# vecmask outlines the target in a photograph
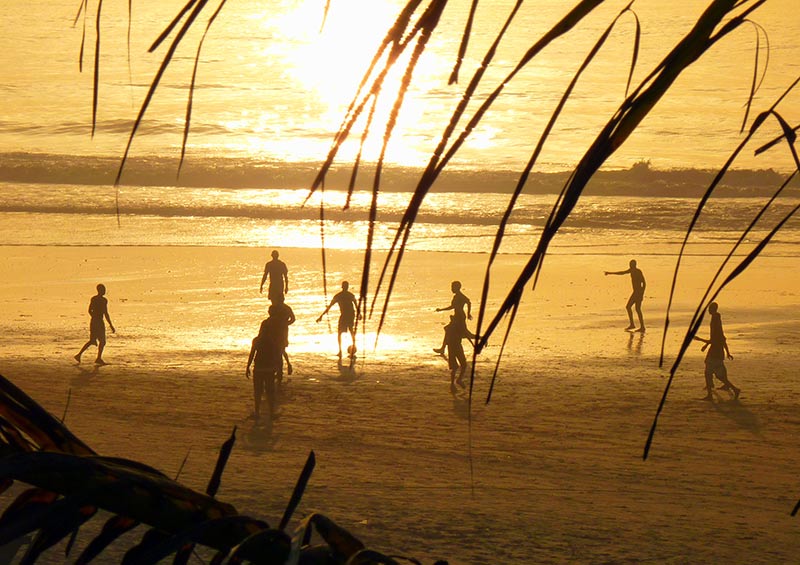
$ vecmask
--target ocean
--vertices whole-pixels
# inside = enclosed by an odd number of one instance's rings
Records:
[[[367,139],[352,201],[345,210],[345,193],[357,143],[346,142],[326,182],[323,225],[320,220],[322,192],[308,195],[374,47],[403,5],[397,0],[378,2],[333,1],[323,27],[324,1],[286,0],[270,4],[228,3],[215,21],[201,51],[184,164],[178,166],[191,71],[200,38],[198,30],[187,35],[135,135],[119,186],[113,185],[135,117],[165,50],[146,51],[183,3],[147,0],[133,4],[129,53],[127,5],[105,4],[101,16],[97,128],[92,136],[92,85],[96,4],[76,18],[77,6],[65,0],[12,5],[0,23],[0,63],[5,81],[0,96],[5,112],[0,121],[0,245],[11,248],[94,249],[93,254],[120,259],[111,266],[97,265],[80,279],[115,280],[126,253],[137,247],[159,250],[222,249],[320,249],[354,253],[364,248],[369,227],[368,213],[379,134]],[[737,33],[716,46],[691,68],[594,178],[548,251],[590,272],[602,272],[601,260],[626,265],[629,258],[658,258],[659,277],[666,282],[701,194],[738,144],[756,53],[762,70],[767,52],[755,50],[755,34]],[[626,3],[606,1],[568,37],[554,43],[510,84],[426,197],[408,243],[409,250],[487,257],[519,174],[566,85],[588,50]],[[412,83],[386,154],[373,247],[378,253],[387,250],[425,164],[460,93],[513,3],[482,4],[458,85],[447,85],[469,4],[451,2]],[[519,265],[534,247],[559,190],[597,131],[623,100],[633,40],[633,22],[625,18],[573,93],[514,210],[499,253]],[[769,198],[794,169],[792,157],[782,144],[755,156],[754,150],[778,135],[776,126],[759,134],[736,161],[700,217],[685,252],[700,266],[718,264]],[[769,65],[748,118],[770,106],[800,73],[800,39],[794,19],[782,17],[792,0],[771,0],[753,16],[770,33]],[[661,60],[689,28],[705,3],[684,0],[670,3],[644,1],[634,5],[643,28],[634,83]],[[567,12],[570,2],[550,0],[524,6],[475,96],[478,102],[507,74],[531,42]],[[227,321],[203,342],[212,349],[215,342],[232,354],[246,344],[251,319],[224,314],[260,268],[237,264],[230,296],[214,309],[216,317]],[[762,217],[736,255],[748,253],[800,200],[796,179]],[[790,260],[797,256],[800,228],[790,220],[761,256]],[[325,302],[320,272],[305,261],[303,311],[310,316]],[[180,350],[198,345],[191,337],[210,324],[205,299],[195,303],[193,328],[171,338]],[[158,319],[138,343],[141,356],[164,335],[169,323]],[[800,111],[800,95],[792,91],[777,108],[792,124]],[[477,296],[483,269],[468,274],[453,266]],[[358,280],[356,265],[333,266],[333,275]],[[311,326],[301,346],[320,349]],[[140,266],[124,277],[160,277]],[[64,320],[71,319],[67,305],[78,298],[61,295]],[[388,104],[383,95],[375,111],[378,123]],[[452,274],[441,272],[444,297]],[[257,311],[260,296],[247,297]],[[83,69],[78,68],[84,32]],[[9,313],[19,308],[9,295]],[[64,324],[59,335],[74,331]]]
[[[304,202],[371,53],[404,3],[397,0],[365,3],[348,0],[332,1],[324,26],[322,0],[283,0],[269,6],[234,2],[223,7],[202,48],[184,165],[179,172],[178,163],[191,67],[201,35],[191,32],[177,51],[134,140],[119,188],[112,186],[137,112],[164,52],[146,50],[184,3],[149,0],[132,4],[130,46],[127,41],[128,6],[105,5],[101,14],[97,131],[90,134],[96,5],[78,13],[74,1],[12,3],[0,24],[0,63],[4,78],[0,101],[5,110],[0,126],[0,243],[8,245],[172,245],[319,246],[319,199]],[[687,226],[698,197],[738,143],[752,70],[741,63],[758,55],[762,70],[767,54],[747,33],[736,33],[698,61],[597,176],[565,228],[575,245],[590,245],[595,230],[615,232],[623,240],[636,233],[659,242],[675,239]],[[567,42],[559,40],[513,80],[436,185],[424,204],[410,244],[413,249],[487,252],[517,176],[564,87],[593,42],[625,4],[607,1],[580,24]],[[455,100],[513,3],[507,1],[480,8],[458,85],[445,84],[469,6],[465,1],[447,7],[427,54],[422,59],[385,157],[376,248],[385,249]],[[632,22],[624,18],[587,75],[579,83],[540,158],[513,215],[504,253],[527,253],[568,172],[622,99],[632,44]],[[795,166],[790,154],[780,145],[755,157],[752,151],[777,134],[777,126],[762,133],[738,159],[697,233],[713,241],[734,235]],[[771,105],[800,73],[800,37],[791,18],[782,17],[785,0],[771,0],[752,17],[769,32],[769,63],[749,117]],[[686,0],[668,3],[645,1],[633,5],[643,27],[635,81],[667,54],[670,44],[685,34],[705,3]],[[363,249],[373,161],[380,146],[372,135],[367,141],[352,208],[343,212],[343,197],[333,189],[326,192],[326,246],[345,249]],[[565,14],[571,3],[553,0],[523,6],[475,98],[479,100],[505,75],[532,40]],[[357,143],[346,142],[326,186],[344,189]],[[791,123],[800,111],[800,95],[794,91],[777,107]],[[779,202],[773,219],[793,205],[792,198]],[[795,241],[789,224],[781,241]]]
[[[57,183],[0,181],[0,245],[75,246],[219,246],[320,248],[323,244],[330,249],[362,250],[366,242],[371,194],[366,190],[356,191],[346,210],[346,191],[330,190],[311,196],[307,187],[255,188],[164,186],[119,186],[68,183],[66,177]],[[637,171],[619,171],[592,185],[579,203],[554,244],[552,253],[593,253],[598,236],[625,254],[641,252],[631,241],[646,240],[648,253],[675,253],[689,225],[710,174],[697,172],[671,173],[648,172],[645,181]],[[489,253],[499,224],[509,202],[508,185],[498,181],[496,173],[487,180],[496,182],[498,191],[493,193],[478,173],[466,176],[458,191],[432,191],[421,210],[409,241],[409,250]],[[726,253],[780,185],[781,175],[765,171],[745,175],[745,185],[723,184],[700,216],[687,249],[688,253]],[[557,195],[548,188],[556,186],[558,175],[544,177],[539,193],[523,194],[516,204],[500,252],[510,254],[526,254],[532,251]],[[388,250],[412,193],[402,191],[381,192],[374,246],[375,250]],[[796,180],[765,212],[745,242],[757,242],[800,202]],[[800,239],[800,225],[789,220],[765,253],[794,256]],[[320,199],[325,198],[324,225],[320,220]],[[404,180],[410,185],[416,177],[408,170]]]

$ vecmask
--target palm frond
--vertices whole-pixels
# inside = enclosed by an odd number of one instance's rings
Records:
[[[505,231],[517,202],[555,124],[579,80],[583,73],[589,66],[601,49],[621,17],[631,9],[629,3],[609,25],[596,42],[580,66],[562,95],[555,109],[543,131],[529,160],[522,172],[504,213],[499,223],[485,271],[478,316],[476,335],[482,336],[481,330],[486,310],[490,285],[491,269],[498,254],[505,235]],[[503,346],[497,359],[487,399],[490,398],[503,350],[508,338],[510,330],[513,324],[514,316],[509,316],[506,333],[503,339]],[[489,337],[490,331],[483,338],[477,339],[473,359],[480,353]],[[558,197],[557,203],[564,198],[564,190]],[[474,361],[471,376],[471,382],[474,378]],[[633,67],[629,72],[629,78],[633,74]],[[515,300],[518,305],[521,295]],[[512,310],[516,313],[517,305]],[[635,45],[634,52],[639,48]],[[638,58],[634,55],[633,62]]]
[[[143,120],[145,114],[165,73],[179,46],[191,27],[206,5],[209,0],[199,0],[188,3],[193,6],[188,17],[177,33],[169,47],[152,81],[134,122],[113,184],[118,187],[126,163],[136,134]],[[119,202],[117,197],[117,215],[119,218]]]
[[[41,488],[33,487],[26,490],[19,494],[15,499],[6,509],[0,517],[0,546],[5,545],[22,536],[37,529],[38,525],[59,497],[55,492]]]
[[[438,167],[441,156],[484,75],[495,55],[501,41],[522,4],[522,0],[517,0],[505,22],[472,78],[446,127],[441,139],[419,181],[400,220],[396,233],[383,264],[376,288],[370,315],[374,309],[380,292],[388,275],[382,310],[378,326],[382,328],[388,309],[389,303],[398,274],[400,265],[410,233],[410,228],[417,216],[425,197],[441,171]],[[492,94],[483,105],[488,109]],[[469,123],[467,128],[471,130]]]
[[[259,562],[279,565],[286,563],[291,551],[291,538],[283,530],[265,529],[253,534],[247,538],[231,552],[228,563],[240,563],[247,560],[249,556],[258,556]]]
[[[234,428],[229,439],[225,441],[221,448],[215,468],[206,490],[206,494],[212,497],[215,497],[221,483],[221,477],[230,455],[236,440],[236,425]]]
[[[302,546],[308,545],[313,529],[325,540],[328,547],[323,553],[328,555],[338,562],[345,562],[354,555],[366,548],[360,540],[338,525],[325,515],[318,513],[313,513],[303,520],[296,530],[293,539],[293,558],[296,558],[298,549]]]
[[[21,441],[29,442],[38,449],[45,450],[53,450],[78,455],[94,455],[93,450],[75,436],[59,421],[42,408],[26,394],[7,379],[0,375],[0,416],[2,420],[0,427],[3,431],[3,439],[7,441],[11,439],[13,443],[0,443],[0,453],[10,448],[19,449],[23,447]],[[30,440],[22,440],[23,435]]]
[[[75,565],[86,565],[101,554],[107,547],[121,536],[137,527],[141,523],[135,520],[121,516],[112,516],[105,523],[101,531],[87,546],[75,561]]]
[[[754,57],[753,76],[749,95],[746,104],[746,108],[741,127],[740,133],[744,132],[755,95],[764,79],[767,71],[769,60],[769,39],[766,30],[761,26],[754,22],[750,22],[756,28],[756,44]],[[761,32],[763,33],[766,42],[765,53],[766,51],[764,67],[759,78],[759,58],[761,50],[760,43]]]
[[[478,0],[472,0],[469,14],[466,22],[465,27],[460,44],[456,62],[449,78],[448,84],[456,84],[458,80],[459,71],[467,51],[469,40],[471,36],[475,15],[478,5]]]
[[[308,456],[294,489],[278,527],[279,530],[286,530],[290,520],[301,500],[316,464],[315,452],[311,451]]]
[[[726,257],[713,279],[696,310],[674,361],[646,440],[643,455],[644,461],[648,457],[660,415],[663,409],[676,372],[702,321],[708,303],[714,300],[725,286],[737,277],[751,264],[788,220],[800,209],[799,205],[793,209],[768,233],[733,270],[715,291],[711,293],[714,284],[743,239],[750,231],[766,210],[762,208]],[[739,145],[723,167],[717,174],[701,199],[688,228],[677,259],[667,309],[660,362],[663,362],[664,343],[669,324],[669,315],[681,260],[690,235],[702,211],[724,174],[730,167],[734,160],[757,130],[761,128],[767,118],[771,115],[775,117],[782,129],[797,170],[785,183],[774,197],[768,201],[767,206],[771,203],[800,169],[800,159],[794,144],[797,138],[789,125],[774,109],[776,102],[771,109],[758,115],[747,136]],[[799,78],[785,92],[781,99],[799,83]]]
[[[406,38],[407,31],[411,25],[411,19],[422,0],[410,0],[398,16],[393,26],[388,30],[369,65],[346,112],[338,131],[335,135],[328,154],[310,187],[309,192],[304,203],[308,201],[323,183],[338,154],[342,144],[346,141],[360,116],[369,102],[379,95],[389,72],[410,43],[415,34],[415,28],[410,29]],[[365,130],[362,139],[369,133]],[[385,61],[381,67],[381,60]],[[369,82],[374,74],[375,78]]]
[[[478,340],[482,347],[503,319],[519,301],[525,287],[540,271],[546,253],[551,242],[578,202],[588,182],[601,165],[619,148],[664,95],[681,73],[699,58],[709,46],[719,40],[721,32],[713,33],[736,4],[735,0],[715,0],[698,19],[695,25],[656,68],[625,101],[617,112],[601,131],[571,174],[542,231],[534,251],[496,313]],[[737,27],[728,22],[725,27],[728,34]]]
[[[48,506],[41,519],[35,526],[38,532],[29,545],[27,550],[20,563],[34,563],[42,553],[70,535],[97,513],[97,507],[86,503],[86,499],[80,495],[61,498]]]
[[[155,52],[171,33],[183,18],[194,6],[197,2],[197,0],[189,0],[168,25],[156,39],[148,50],[150,53]]]
[[[77,23],[83,13],[83,21],[79,54],[78,63],[79,61],[79,72],[83,72],[83,62],[85,50],[86,34],[86,23],[88,7],[88,0],[81,0],[77,14],[73,23],[74,27]]]
[[[271,529],[266,521],[239,514],[233,506],[215,499],[222,473],[235,442],[235,429],[223,446],[205,495],[174,481],[148,465],[123,458],[98,456],[23,392],[0,375],[0,414],[35,414],[39,417],[16,417],[5,422],[5,427],[13,427],[18,435],[36,438],[38,443],[0,441],[0,486],[5,489],[16,481],[32,486],[19,494],[0,517],[0,546],[6,545],[37,531],[20,563],[33,563],[49,548],[68,537],[65,550],[71,551],[81,525],[101,509],[113,515],[77,558],[75,563],[83,565],[101,556],[111,543],[141,524],[149,527],[140,542],[127,550],[122,563],[155,563],[174,555],[174,563],[185,563],[197,544],[217,551],[212,563],[221,563],[230,555],[228,562],[289,563],[312,563],[316,554],[343,563],[365,547],[357,538],[322,514],[313,514],[301,522],[293,540],[284,532],[299,504],[315,464],[314,451],[310,452],[280,523],[280,529]],[[323,547],[310,546],[308,542],[313,527],[328,544]],[[0,439],[15,436],[5,432]],[[43,451],[41,444],[47,445],[50,451]],[[74,439],[56,441],[53,437]]]
[[[188,140],[192,115],[192,109],[198,68],[202,49],[205,40],[212,26],[225,4],[227,0],[222,0],[217,8],[209,19],[197,47],[189,89],[184,122],[184,129],[181,147],[181,152],[178,167],[178,174],[179,176],[184,162]]]
[[[95,27],[96,29],[94,63],[93,87],[92,122],[91,135],[94,137],[96,129],[99,89],[100,57],[101,37],[101,16],[103,0],[98,0]]]

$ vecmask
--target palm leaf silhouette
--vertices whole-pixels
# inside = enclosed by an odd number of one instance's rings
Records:
[[[751,264],[788,220],[796,213],[800,206],[794,208],[779,222],[768,233],[732,271],[712,294],[712,290],[716,282],[740,245],[766,211],[800,169],[800,159],[794,146],[796,139],[791,127],[775,110],[778,103],[800,82],[799,77],[775,103],[771,109],[759,115],[754,122],[747,137],[743,140],[714,179],[700,201],[688,228],[676,263],[668,305],[664,330],[665,337],[669,323],[669,314],[681,260],[690,235],[702,211],[724,174],[755,132],[759,130],[770,115],[774,116],[781,127],[797,169],[783,184],[756,215],[726,256],[703,296],[694,314],[672,366],[646,441],[643,454],[643,459],[647,458],[652,444],[659,417],[662,411],[675,374],[683,357],[700,326],[708,303],[714,301],[724,287],[742,273]],[[663,349],[664,337],[662,341],[662,351],[661,358],[663,363]]]
[[[150,526],[140,541],[126,552],[123,563],[157,563],[173,554],[175,563],[186,562],[197,544],[216,550],[215,564],[229,556],[228,562],[291,563],[311,563],[314,557],[326,562],[344,562],[366,547],[359,539],[324,515],[312,514],[300,522],[302,534],[292,537],[284,531],[299,505],[315,464],[314,452],[310,453],[280,523],[280,529],[270,529],[268,522],[237,513],[233,506],[213,498],[219,486],[223,470],[234,446],[235,430],[224,444],[205,495],[175,481],[150,466],[124,458],[99,456],[22,391],[0,375],[0,413],[17,415],[13,424],[7,421],[0,437],[0,484],[6,490],[14,481],[28,485],[5,510],[0,518],[0,545],[6,545],[32,532],[37,532],[20,563],[34,563],[48,549],[69,536],[66,548],[70,552],[81,526],[101,510],[114,514],[75,560],[76,564],[86,564],[102,555],[112,542],[139,525]],[[324,546],[310,546],[308,539],[313,527],[326,542]],[[33,438],[27,442],[19,442],[16,436]],[[20,413],[36,417],[21,417]]]

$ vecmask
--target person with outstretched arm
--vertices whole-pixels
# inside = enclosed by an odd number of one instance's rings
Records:
[[[629,325],[625,331],[635,330],[635,327],[632,309],[635,306],[640,326],[637,332],[645,333],[645,325],[642,312],[642,303],[646,287],[646,282],[643,273],[637,266],[636,260],[631,260],[629,264],[629,269],[622,271],[614,271],[616,272],[605,271],[605,275],[624,275],[629,274],[631,278],[632,289],[632,293],[626,305],[626,309],[629,317]]]

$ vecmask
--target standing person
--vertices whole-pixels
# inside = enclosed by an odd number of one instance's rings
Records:
[[[270,317],[274,317],[281,337],[282,345],[282,356],[286,363],[287,371],[287,375],[292,375],[293,368],[286,350],[288,346],[288,338],[289,326],[294,323],[296,319],[292,309],[285,303],[282,297],[275,300],[268,310]],[[277,379],[279,385],[282,381],[283,371],[281,366]]]
[[[340,309],[340,314],[337,333],[339,350],[338,355],[341,360],[342,357],[342,344],[341,337],[343,333],[350,332],[352,340],[352,346],[348,349],[351,359],[355,354],[355,320],[360,318],[360,313],[357,314],[358,306],[355,296],[349,290],[349,285],[348,281],[342,281],[341,286],[342,290],[333,297],[330,303],[316,321],[318,324],[322,318],[330,309],[333,305],[338,304]]]
[[[729,381],[725,364],[725,357],[730,360],[734,358],[730,353],[725,335],[723,330],[721,316],[718,311],[718,305],[715,301],[708,305],[708,311],[711,315],[710,328],[710,338],[706,340],[695,335],[694,339],[705,343],[701,351],[708,349],[705,360],[705,377],[707,394],[702,400],[712,400],[713,379],[715,375],[723,384],[720,389],[733,391],[734,396],[737,400],[741,391]]]
[[[445,328],[445,333],[442,344],[440,348],[434,348],[434,352],[444,357],[448,339],[448,332],[454,331],[456,335],[466,336],[471,334],[467,331],[466,323],[467,319],[472,320],[471,311],[471,302],[469,298],[461,292],[462,285],[460,281],[453,281],[451,284],[451,290],[453,294],[450,305],[446,307],[436,308],[436,312],[454,310],[450,323]]]
[[[276,249],[271,252],[272,261],[266,262],[260,286],[260,293],[263,293],[263,288],[266,281],[269,277],[268,297],[270,301],[274,301],[279,298],[283,299],[284,295],[288,292],[288,269],[285,263],[278,259],[279,253]]]
[[[631,260],[629,264],[629,269],[622,271],[613,272],[605,271],[605,275],[621,275],[630,274],[632,286],[632,293],[626,305],[626,309],[629,317],[629,325],[625,331],[635,330],[635,326],[631,307],[635,306],[640,326],[636,331],[645,333],[645,326],[641,307],[646,286],[646,282],[642,271],[638,269],[636,260]]]
[[[105,298],[106,288],[103,284],[98,284],[96,288],[98,293],[90,299],[88,310],[90,317],[90,335],[88,340],[74,357],[76,361],[80,364],[82,354],[92,345],[97,345],[98,349],[97,356],[95,362],[96,365],[105,365],[102,355],[106,342],[106,333],[105,322],[107,321],[112,333],[115,333],[115,329],[108,312],[108,300]]]
[[[258,335],[253,339],[246,367],[246,377],[251,378],[251,364],[253,368],[252,376],[254,388],[254,415],[257,422],[262,414],[260,409],[262,393],[266,392],[270,418],[274,417],[275,409],[275,380],[281,365],[282,344],[283,342],[280,328],[276,318],[270,316],[261,323]]]

